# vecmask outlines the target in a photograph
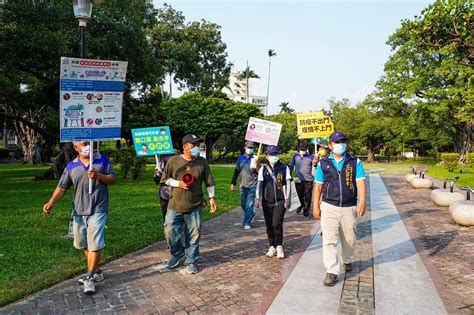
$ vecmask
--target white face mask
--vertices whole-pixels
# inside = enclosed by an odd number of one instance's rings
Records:
[[[299,151],[300,155],[304,155],[308,152],[305,150],[301,150]]]
[[[269,158],[268,159],[271,164],[276,164],[279,160],[279,156],[269,156]]]
[[[85,157],[89,157],[90,155],[90,145],[86,145],[88,146],[83,146],[81,152],[80,151],[81,156]]]
[[[346,143],[335,143],[333,146],[333,152],[339,155],[341,155],[345,153],[346,151]]]

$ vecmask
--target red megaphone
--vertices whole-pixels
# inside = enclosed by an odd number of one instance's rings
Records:
[[[191,185],[194,181],[194,176],[190,173],[189,172],[185,173],[182,177],[182,181],[187,185]]]

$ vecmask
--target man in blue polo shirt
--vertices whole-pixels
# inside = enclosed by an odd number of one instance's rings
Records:
[[[75,150],[79,153],[78,157],[68,163],[51,198],[43,207],[43,212],[50,215],[54,206],[64,195],[68,189],[74,186],[73,202],[72,205],[73,219],[74,247],[83,250],[87,261],[88,271],[85,277],[80,278],[79,281],[84,286],[84,293],[89,294],[95,293],[95,282],[103,281],[104,277],[102,272],[99,268],[99,264],[102,250],[105,246],[104,231],[105,233],[105,224],[108,216],[109,204],[108,185],[113,185],[116,181],[115,174],[112,165],[105,155],[99,153],[95,153],[93,159],[93,168],[90,167],[90,152],[91,148],[88,141],[73,142]],[[89,193],[89,179],[92,179],[92,194]]]
[[[323,238],[323,259],[327,274],[323,283],[327,286],[332,286],[336,284],[339,271],[339,265],[337,247],[339,238],[341,242],[343,263],[346,271],[352,270],[352,263],[356,238],[356,221],[357,215],[362,217],[365,213],[366,201],[365,172],[361,161],[357,158],[350,155],[346,152],[346,136],[341,132],[335,132],[330,135],[329,144],[331,152],[327,158],[322,158],[319,162],[316,170],[314,196],[313,215],[317,220],[321,219],[321,226]]]

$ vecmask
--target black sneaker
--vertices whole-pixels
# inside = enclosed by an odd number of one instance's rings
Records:
[[[334,286],[337,282],[337,278],[339,277],[335,274],[327,273],[326,276],[325,280],[323,282],[324,285],[327,286]]]
[[[299,207],[296,211],[297,214],[300,214],[302,210],[302,207]]]
[[[348,272],[352,271],[352,263],[347,263],[349,264],[344,264],[344,268],[346,272]]]

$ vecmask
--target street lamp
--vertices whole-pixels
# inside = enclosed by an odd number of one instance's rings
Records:
[[[93,4],[92,0],[74,0],[72,1],[75,18],[78,20],[80,29],[80,58],[84,58],[85,52],[85,32],[87,25],[87,23],[90,19],[92,15]],[[93,1],[98,5],[101,1]]]

